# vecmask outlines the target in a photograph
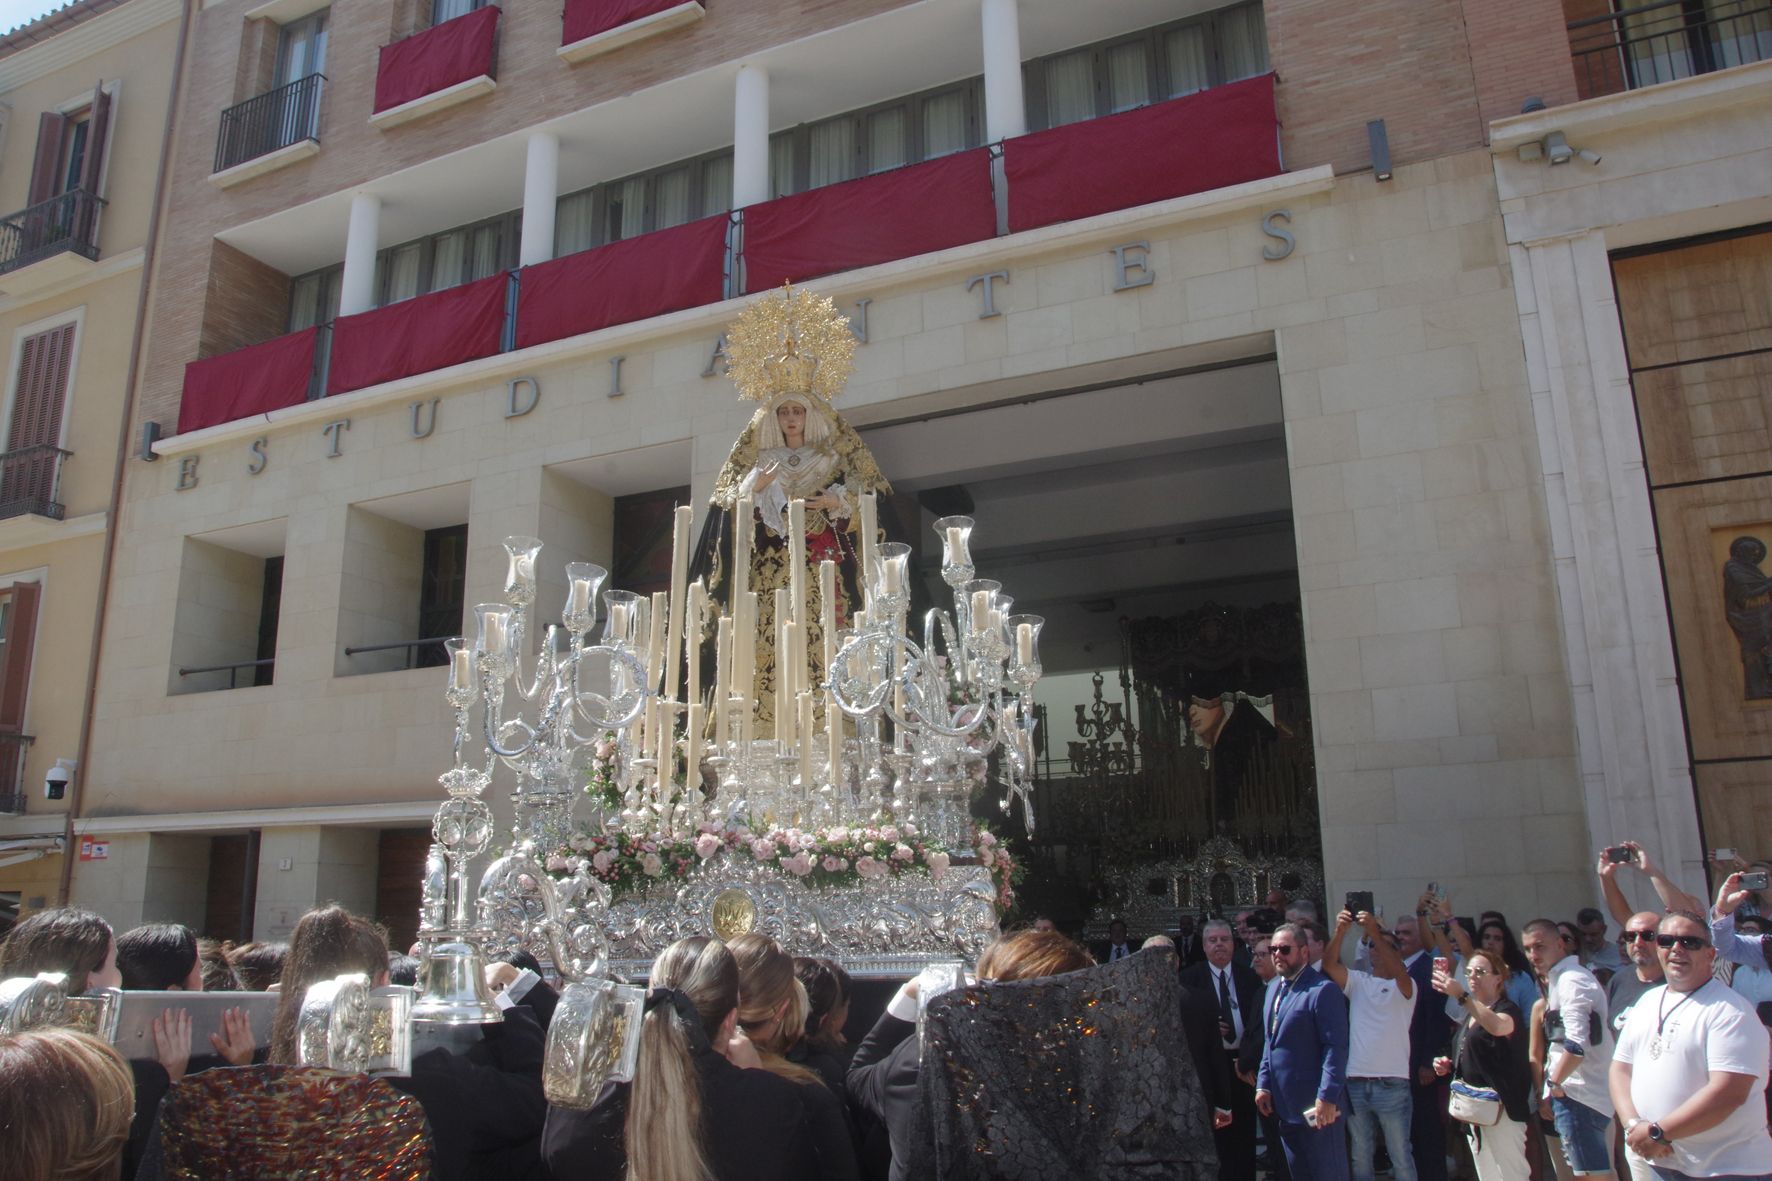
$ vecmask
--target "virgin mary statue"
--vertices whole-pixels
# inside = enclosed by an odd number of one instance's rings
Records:
[[[822,602],[817,571],[824,559],[837,563],[836,616],[838,628],[852,627],[859,582],[861,538],[860,496],[891,491],[865,442],[832,406],[852,371],[855,336],[829,297],[785,290],[755,303],[728,329],[728,369],[741,397],[760,403],[734,445],[716,483],[694,571],[706,577],[711,596],[730,607],[735,530],[749,531],[746,589],[757,593],[756,655],[753,694],[758,724],[773,722],[776,675],[776,590],[790,587],[792,556],[789,505],[804,500],[804,516],[808,635],[812,685],[822,680]],[[752,505],[748,520],[736,520],[741,502]]]

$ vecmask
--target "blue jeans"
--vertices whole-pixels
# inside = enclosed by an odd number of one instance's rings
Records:
[[[1664,1168],[1652,1163],[1651,1167],[1655,1175],[1663,1181],[1698,1181],[1688,1175],[1675,1170]],[[1772,1175],[1722,1175],[1717,1177],[1701,1179],[1703,1181],[1772,1181]]]
[[[1349,1110],[1347,1118],[1351,1149],[1353,1181],[1374,1181],[1373,1163],[1377,1133],[1382,1128],[1385,1144],[1391,1160],[1394,1181],[1416,1181],[1416,1171],[1411,1149],[1412,1097],[1408,1080],[1400,1078],[1350,1078],[1347,1084]]]
[[[1577,1175],[1609,1173],[1612,1169],[1610,1154],[1613,1118],[1572,1099],[1552,1096],[1551,1100],[1554,1122],[1560,1137],[1564,1155],[1572,1171]]]

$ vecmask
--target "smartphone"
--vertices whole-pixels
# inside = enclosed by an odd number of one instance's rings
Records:
[[[1374,899],[1374,893],[1370,891],[1349,891],[1345,899],[1345,909],[1350,913],[1357,916],[1362,912],[1376,914]]]
[[[1607,861],[1612,864],[1631,864],[1634,860],[1634,850],[1627,846],[1615,846],[1606,848],[1605,853]]]
[[[1428,894],[1437,899],[1441,897],[1440,884],[1436,880],[1428,884],[1427,890]]]
[[[1731,862],[1737,859],[1737,851],[1733,848],[1717,848],[1712,851],[1712,860],[1716,862]]]
[[[1435,972],[1447,975],[1451,974],[1452,967],[1450,959],[1444,956],[1436,956],[1433,961],[1433,968]]]
[[[1768,889],[1769,875],[1764,870],[1754,872],[1745,872],[1740,875],[1739,883],[1742,890],[1755,891],[1762,891]]]
[[[1318,1121],[1315,1106],[1304,1109],[1303,1118],[1305,1123],[1312,1128],[1318,1127]]]

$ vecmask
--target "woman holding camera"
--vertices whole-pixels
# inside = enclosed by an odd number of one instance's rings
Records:
[[[1532,1113],[1532,1087],[1525,1016],[1506,992],[1510,970],[1502,954],[1480,948],[1472,953],[1461,981],[1451,973],[1434,971],[1434,989],[1454,999],[1467,1015],[1457,1035],[1453,1055],[1434,1060],[1436,1074],[1455,1076],[1453,1116],[1465,1124],[1480,1181],[1528,1181],[1527,1126]]]

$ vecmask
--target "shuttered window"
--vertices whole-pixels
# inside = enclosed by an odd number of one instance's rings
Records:
[[[4,613],[3,632],[4,642],[0,646],[0,701],[0,733],[18,734],[23,732],[34,635],[41,589],[36,583],[15,583],[10,590]]]
[[[41,511],[37,506],[53,503],[59,464],[55,449],[60,446],[63,416],[73,353],[76,325],[69,323],[26,338],[20,349],[4,467],[0,471],[0,512]]]

